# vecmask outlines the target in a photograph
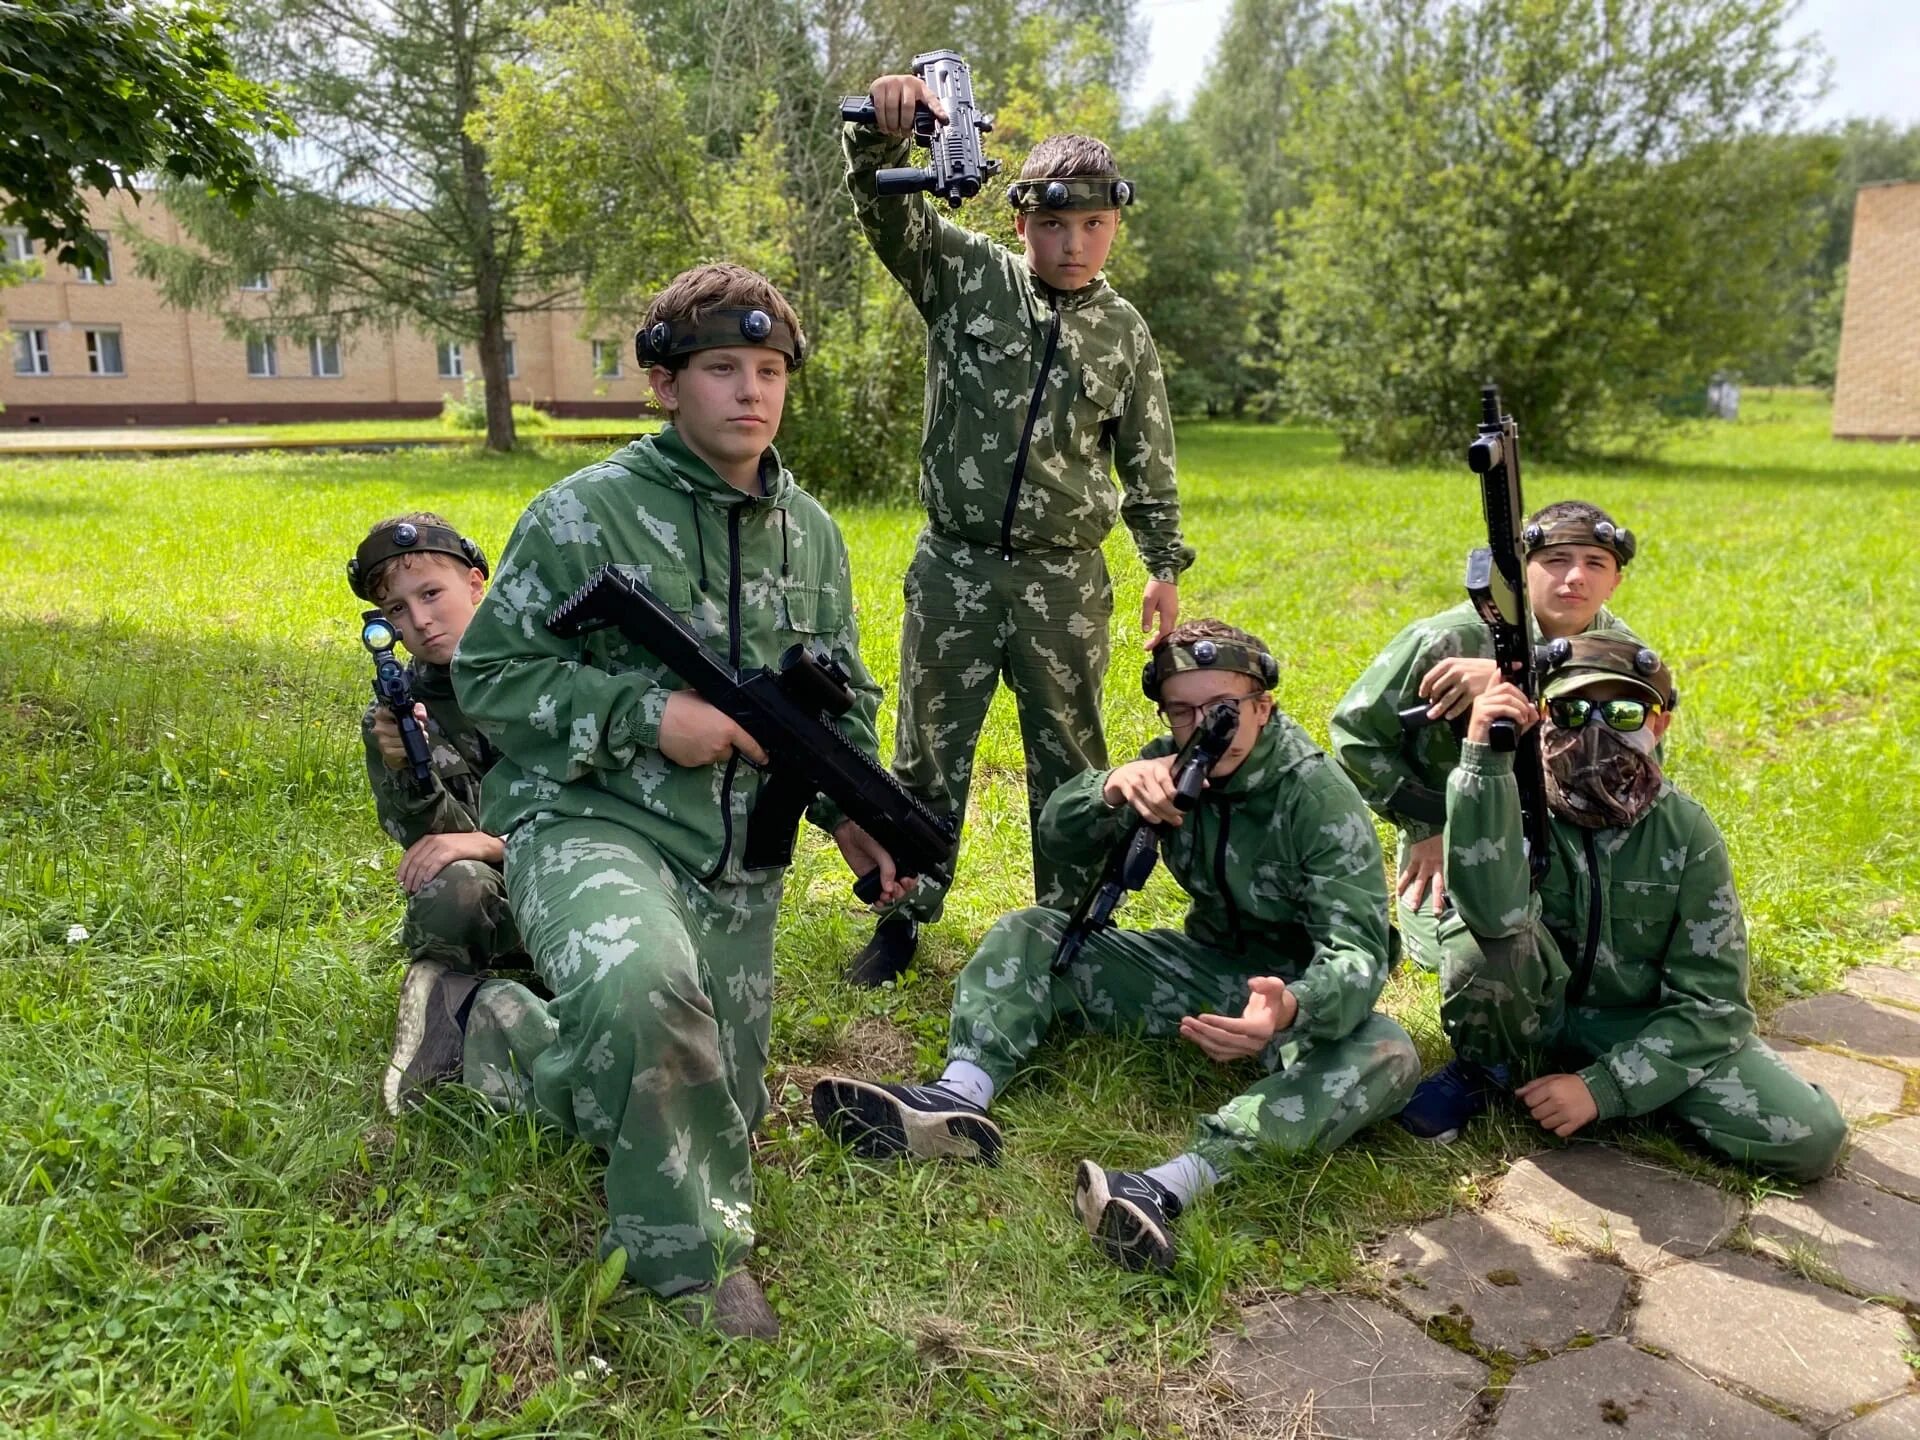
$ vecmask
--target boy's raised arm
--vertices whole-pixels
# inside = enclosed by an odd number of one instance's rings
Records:
[[[1114,461],[1123,487],[1122,514],[1151,579],[1175,584],[1193,562],[1196,552],[1182,540],[1175,468],[1175,445],[1160,359],[1143,321],[1137,321],[1131,341],[1136,356],[1131,391],[1114,433]]]
[[[377,818],[384,833],[404,847],[409,847],[428,834],[468,832],[479,830],[478,818],[448,790],[437,771],[425,784],[416,784],[405,769],[392,769],[386,764],[373,731],[375,708],[370,706],[363,716],[362,734],[367,772],[376,807]]]
[[[1404,829],[1413,842],[1438,834],[1447,820],[1445,793],[1430,787],[1411,761],[1397,714],[1433,662],[1429,652],[1429,632],[1415,624],[1395,636],[1342,697],[1329,721],[1330,749],[1374,813]]]
[[[1463,746],[1461,762],[1449,778],[1447,788],[1445,878],[1447,892],[1467,928],[1478,936],[1494,938],[1521,934],[1532,925],[1540,904],[1530,885],[1513,752],[1500,752],[1471,740]]]
[[[846,183],[853,200],[856,218],[878,258],[901,284],[924,317],[931,318],[951,300],[968,252],[983,251],[994,242],[941,217],[925,192],[883,197],[876,192],[875,176],[880,169],[909,164],[912,138],[887,134],[872,125],[850,121],[843,126],[842,141],[847,168]]]

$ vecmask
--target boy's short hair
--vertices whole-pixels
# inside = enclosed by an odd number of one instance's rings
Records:
[[[396,563],[408,562],[400,568],[407,568],[413,561],[434,559],[462,569],[471,568],[449,554],[433,551],[414,555],[393,556],[373,566],[362,581],[365,593],[377,605],[383,603],[384,582],[394,574]],[[369,527],[368,537],[394,526],[404,523],[437,525],[459,533],[452,523],[436,512],[416,511],[388,517]]]
[[[1080,178],[1110,179],[1119,178],[1117,163],[1111,150],[1103,141],[1085,135],[1069,133],[1048,137],[1034,147],[1024,162],[1020,178],[1024,180],[1044,177],[1065,179]]]
[[[1142,671],[1142,691],[1148,699],[1158,702],[1162,686],[1169,676],[1182,671],[1216,667],[1226,673],[1239,673],[1253,682],[1258,692],[1272,689],[1278,680],[1278,664],[1265,642],[1250,632],[1217,619],[1199,618],[1179,623],[1150,654]]]
[[[789,327],[803,355],[806,342],[796,311],[774,283],[757,271],[733,262],[716,262],[691,268],[678,274],[650,303],[640,328],[643,335],[657,323],[696,323],[713,310],[758,308]],[[672,357],[665,367],[676,373],[686,366],[695,351]],[[789,357],[789,369],[795,368],[795,360]]]
[[[1526,520],[1522,533],[1522,541],[1527,554],[1559,544],[1583,544],[1605,549],[1615,557],[1618,568],[1623,570],[1636,554],[1637,538],[1600,506],[1581,500],[1563,500],[1543,506]]]

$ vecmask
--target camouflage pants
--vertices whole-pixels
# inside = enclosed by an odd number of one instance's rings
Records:
[[[459,860],[450,863],[408,900],[401,939],[412,960],[434,960],[466,973],[481,973],[498,961],[521,951],[521,942],[509,908],[505,878],[501,870],[480,860]]]
[[[1058,911],[1033,907],[1007,915],[994,925],[957,981],[948,1055],[980,1066],[1002,1087],[1058,1019],[1076,1021],[1091,1031],[1177,1037],[1180,1018],[1201,1011],[1238,1014],[1246,1005],[1250,975],[1247,958],[1212,949],[1178,932],[1110,929],[1093,934],[1066,975],[1053,976],[1049,968],[1067,917]],[[1278,1038],[1257,1060],[1268,1076],[1197,1122],[1193,1149],[1224,1175],[1238,1157],[1258,1150],[1281,1156],[1334,1149],[1369,1124],[1398,1113],[1419,1078],[1420,1064],[1412,1041],[1395,1021],[1377,1011],[1341,1039]]]
[[[773,932],[783,880],[702,885],[630,828],[591,818],[556,818],[523,825],[508,842],[506,873],[512,901],[539,973],[555,995],[548,1003],[509,980],[483,984],[470,1012],[464,1058],[464,1081],[503,1107],[528,1110],[609,1152],[605,1189],[611,1222],[601,1252],[625,1246],[629,1277],[665,1296],[711,1281],[752,1246],[750,1135],[768,1108],[765,1077],[771,1022]]]
[[[1423,896],[1419,908],[1410,907],[1397,897],[1399,878],[1405,864],[1409,843],[1404,832],[1399,833],[1394,873],[1395,907],[1395,923],[1401,938],[1402,953],[1413,966],[1426,973],[1435,973],[1440,969],[1439,921],[1432,904],[1431,893]]]
[[[1482,1064],[1512,1064],[1522,1077],[1581,1068],[1642,1033],[1647,1011],[1565,1006],[1564,991],[1571,973],[1551,935],[1537,925],[1531,933],[1491,940],[1477,938],[1451,913],[1441,925],[1441,1022],[1457,1054]],[[1846,1138],[1846,1124],[1830,1095],[1796,1075],[1763,1040],[1751,1035],[1738,1051],[1705,1069],[1697,1083],[1659,1111],[1693,1130],[1705,1145],[1740,1163],[1805,1181],[1829,1172]]]
[[[1102,553],[1096,549],[1015,553],[1009,561],[996,550],[955,541],[929,528],[921,533],[905,582],[906,607],[901,639],[901,674],[893,769],[902,783],[938,812],[964,818],[978,739],[1000,678],[1004,676],[1017,701],[1025,759],[1036,896],[1041,904],[1070,905],[1091,878],[1085,871],[1061,867],[1038,850],[1038,816],[1048,796],[1068,778],[1108,763],[1100,712],[1101,690],[1108,662],[1112,590]],[[923,883],[903,905],[923,921],[939,918],[945,891]]]

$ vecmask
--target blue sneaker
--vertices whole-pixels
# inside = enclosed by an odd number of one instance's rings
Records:
[[[1509,1087],[1509,1071],[1507,1065],[1488,1066],[1455,1058],[1421,1082],[1398,1117],[1400,1124],[1416,1137],[1443,1143],[1457,1138],[1464,1125],[1487,1110],[1496,1094],[1504,1094]]]

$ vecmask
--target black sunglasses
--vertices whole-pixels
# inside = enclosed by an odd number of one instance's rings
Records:
[[[1564,730],[1577,730],[1586,725],[1591,717],[1597,714],[1606,726],[1618,732],[1629,733],[1641,730],[1646,724],[1650,715],[1662,709],[1659,705],[1641,699],[1619,698],[1597,701],[1576,696],[1551,699],[1545,702],[1545,710],[1556,726]]]

